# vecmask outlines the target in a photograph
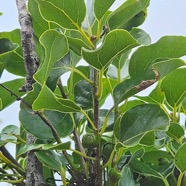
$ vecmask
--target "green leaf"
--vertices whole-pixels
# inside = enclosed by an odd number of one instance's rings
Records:
[[[168,152],[161,150],[150,150],[152,151],[145,152],[145,153],[142,158],[142,161],[147,164],[159,165],[170,162],[171,160],[172,162],[172,157]]]
[[[34,32],[35,35],[36,33],[36,36],[40,37],[42,33],[43,33],[47,30],[49,29],[49,22],[46,21],[42,16],[40,12],[39,7],[37,1],[38,0],[31,0],[33,1],[28,1],[28,9],[32,17],[32,21]]]
[[[164,102],[165,98],[164,92],[162,90],[160,86],[161,85],[159,82],[158,84],[152,91],[148,96],[134,96],[141,100],[149,103],[162,104]]]
[[[55,90],[56,86],[57,83],[60,77],[60,76],[69,71],[66,67],[69,67],[70,65],[70,59],[71,61],[70,57],[71,59],[70,53],[67,53],[63,58],[56,62],[54,66],[51,71],[50,70],[49,76],[47,80],[46,85],[53,91]]]
[[[24,79],[22,78],[18,78],[20,79],[15,79],[1,84],[3,85],[12,91],[12,92],[21,97],[22,96],[26,93],[20,92],[18,91],[20,87],[24,84]],[[0,96],[2,104],[2,109],[6,108],[8,106],[14,102],[16,101],[16,97],[12,95],[11,94],[11,93],[6,90],[1,86],[0,87]]]
[[[140,174],[156,177],[161,179],[165,179],[166,178],[172,173],[174,169],[174,165],[173,162],[168,163],[161,165],[158,166],[144,163],[141,161],[136,159],[136,160],[131,161],[129,165],[132,170]]]
[[[114,11],[111,13],[108,19],[108,23],[111,30],[122,27],[125,23],[131,19],[137,14],[146,8],[149,4],[149,0],[139,0],[141,1],[135,0],[130,0],[126,1],[119,7]]]
[[[65,36],[55,30],[47,30],[47,31],[43,33],[43,34],[40,38],[40,42],[44,48],[45,50],[45,57],[44,61],[41,66],[38,70],[34,76],[35,80],[41,85],[45,83],[49,75],[49,74],[55,63],[67,54],[68,50],[67,40]]]
[[[76,29],[79,27],[81,27],[81,23],[82,23],[85,17],[86,13],[86,8],[84,0],[77,0],[79,1],[73,0],[62,0],[64,1],[58,0],[46,0],[40,1],[42,0],[37,0],[37,1],[39,5],[40,11],[43,17],[48,21],[54,22],[64,28],[72,29]]]
[[[126,145],[133,145],[139,142],[139,140],[143,137],[146,132],[153,131],[162,130],[166,130],[169,125],[169,119],[165,112],[157,105],[149,104],[148,105],[144,104],[145,105],[140,105],[132,108],[125,113],[120,120],[120,122],[116,123],[115,127],[114,128],[114,133],[117,139],[124,143]]]
[[[17,158],[18,157],[24,154],[29,151],[36,150],[46,151],[51,150],[66,150],[70,148],[70,142],[65,142],[67,143],[57,144],[56,145],[50,144],[33,144],[25,145],[21,148],[19,150],[17,154]]]
[[[119,106],[119,111],[120,113],[124,113],[128,110],[129,110],[134,107],[138,105],[140,105],[144,104],[144,102],[140,100],[132,100],[130,101],[124,102],[123,104]]]
[[[134,16],[128,21],[121,26],[121,28],[129,31],[134,28],[140,26],[145,20],[147,16],[147,8],[145,8],[145,9],[141,11]]]
[[[17,126],[13,125],[10,125],[6,126],[6,127],[2,129],[0,139],[4,141],[17,141],[17,140],[16,136],[19,135],[19,128]]]
[[[32,110],[29,109],[22,106],[22,107],[19,113],[19,117],[20,121],[25,129],[36,137],[40,139],[42,139],[53,140],[54,138],[52,134],[51,130],[38,115],[34,114]],[[54,111],[44,111],[44,114],[50,123],[53,125],[57,132],[60,138],[61,137],[65,137],[71,134],[73,130],[73,121],[70,115],[68,114],[61,113]]]
[[[186,161],[185,157],[186,147],[186,143],[183,143],[179,149],[178,150],[176,154],[175,155],[175,163],[176,167],[180,170],[180,172],[184,173],[182,172],[186,172]]]
[[[81,50],[84,46],[84,48],[90,48],[83,42],[84,41],[78,38],[71,37],[67,37],[70,49],[79,56],[81,56]]]
[[[178,140],[184,136],[184,130],[182,126],[181,127],[179,123],[171,123],[167,132],[166,133],[168,136],[176,140]]]
[[[154,131],[149,131],[151,132],[147,132],[142,138],[139,143],[142,145],[147,146],[153,146],[155,141],[155,136]]]
[[[35,101],[34,101],[33,105],[33,109],[36,110],[43,110],[41,109],[52,110],[57,111],[65,113],[76,112],[80,111],[80,107],[77,105],[72,101],[68,99],[59,98],[45,85],[43,85],[42,89],[39,95]]]
[[[0,53],[4,51],[4,53],[0,54],[0,77],[2,73],[5,68],[7,71],[16,75],[23,76],[25,76],[26,72],[25,71],[24,62],[22,54],[22,49],[20,46],[21,39],[20,38],[20,31],[21,30],[17,29],[10,32],[1,32],[0,35],[0,40],[3,41],[4,44],[1,43],[2,47],[4,48]]]
[[[2,103],[2,99],[0,97],[0,109],[1,111],[3,106]]]
[[[184,49],[186,46],[186,37],[182,36],[165,36],[160,39],[160,40],[153,44],[147,46],[143,46],[139,48],[135,51],[131,57],[129,67],[129,73],[132,79],[140,79],[140,81],[145,80],[153,79],[154,77],[154,73],[153,73],[151,65],[153,65],[156,61],[161,59],[163,61],[168,58],[178,58],[183,56],[186,55],[186,51]]]
[[[186,80],[185,82],[186,76],[186,68],[180,68],[182,69],[177,69],[167,75],[163,80],[161,84],[162,91],[165,93],[166,99],[170,106],[174,107],[175,106],[177,107],[182,102],[186,95]]]
[[[132,28],[132,31],[131,29],[130,34],[142,45],[147,45],[151,44],[151,39],[149,35],[150,34],[148,34],[143,30],[139,28]]]
[[[101,47],[96,50],[88,50],[84,48],[82,50],[82,55],[83,57],[87,62],[89,64],[95,68],[99,70],[108,66],[117,55],[127,51],[138,45],[137,41],[126,31],[124,30],[118,30],[120,29],[109,32],[105,38],[104,42]]]
[[[60,171],[62,166],[63,167],[64,167],[68,165],[68,163],[66,159],[62,153],[57,153],[53,151],[40,151],[36,153],[37,158],[46,166],[54,170]]]
[[[182,66],[185,66],[186,64],[184,60],[176,58],[173,58],[163,61],[158,62],[152,65],[152,68],[157,69],[160,75],[160,79],[164,77],[171,72],[176,69]]]
[[[124,168],[122,170],[122,176],[121,180],[120,180],[118,185],[121,186],[127,186],[125,185],[130,186],[140,186],[140,184],[135,181],[133,174],[131,170],[128,166],[124,166]]]
[[[83,109],[92,109],[93,107],[92,89],[92,86],[87,81],[83,80],[84,81],[78,81],[75,86],[74,89],[74,100],[77,105],[78,105]]]
[[[97,19],[97,20],[101,20],[101,19],[107,11],[115,1],[116,0],[106,0],[108,1],[102,0],[95,0],[94,3],[94,12]]]
[[[18,45],[16,44],[14,44],[9,40],[5,38],[1,38],[3,39],[0,39],[0,54],[10,51],[11,51],[18,47]]]

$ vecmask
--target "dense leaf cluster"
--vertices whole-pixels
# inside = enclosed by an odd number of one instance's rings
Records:
[[[43,163],[44,177],[47,183],[55,184],[53,180],[56,171],[60,174],[63,185],[104,185],[117,186],[155,185],[162,186],[186,184],[182,179],[186,170],[185,150],[186,151],[184,117],[186,113],[186,66],[185,61],[179,58],[186,55],[186,36],[165,36],[155,43],[151,44],[150,36],[138,26],[144,22],[147,15],[147,8],[151,0],[125,0],[122,5],[113,11],[108,10],[115,0],[89,0],[87,4],[82,0],[28,0],[28,10],[31,16],[34,30],[36,50],[40,63],[39,68],[34,75],[35,82],[31,91],[26,93],[18,91],[23,83],[26,74],[25,70],[19,31],[18,29],[8,32],[0,32],[0,76],[6,70],[11,73],[22,77],[0,84],[0,108],[4,109],[13,103],[18,98],[22,98],[19,115],[20,124],[19,128],[13,125],[5,127],[1,132],[0,144],[1,148],[8,143],[16,143],[16,158],[20,164],[21,170],[25,168],[25,154],[29,151],[35,151],[38,158]],[[13,165],[0,153],[1,166],[5,168],[5,172],[1,174],[1,181],[14,182],[22,182],[24,175],[19,172],[17,167]],[[33,145],[25,145],[25,135],[26,131],[38,138]],[[136,94],[149,87],[153,87],[148,96],[140,96]],[[70,73],[66,85],[63,74]],[[7,170],[14,168],[13,174],[6,175]],[[3,87],[9,88],[10,93]],[[10,92],[18,96],[11,96]],[[111,103],[107,103],[108,97]]]

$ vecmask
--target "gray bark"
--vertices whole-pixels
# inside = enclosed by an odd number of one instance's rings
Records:
[[[26,92],[32,90],[32,85],[34,82],[33,76],[37,69],[38,65],[38,60],[35,48],[34,38],[32,24],[31,18],[27,12],[26,3],[24,0],[16,0],[17,8],[18,10],[19,20],[21,28],[20,32],[21,36],[21,40],[23,51],[24,60],[25,64],[26,74],[25,84],[20,88],[20,91],[22,91]],[[34,152],[30,150],[27,154],[26,176],[26,185],[29,186],[44,186],[46,185],[44,180],[43,177],[42,165],[37,158]],[[28,133],[27,134],[26,140],[28,145],[33,144],[35,140],[35,137]]]
[[[32,90],[32,85],[34,82],[33,75],[36,71],[38,67],[38,60],[35,48],[34,38],[32,24],[31,18],[28,13],[27,11],[26,4],[24,0],[16,0],[17,8],[18,9],[19,21],[21,28],[20,32],[21,34],[21,40],[23,51],[24,60],[25,64],[26,74],[25,84],[20,88],[20,91],[24,92]]]

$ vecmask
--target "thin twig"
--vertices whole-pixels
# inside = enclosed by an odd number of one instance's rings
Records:
[[[24,171],[20,165],[16,160],[16,159],[13,158],[13,157],[6,148],[5,146],[1,146],[0,149],[0,150],[7,159],[8,159],[14,164],[22,170],[23,171],[18,171],[20,170],[16,171],[20,173],[18,174],[21,174],[24,178],[25,176],[25,175]]]
[[[38,115],[51,130],[53,135],[53,136],[58,143],[61,143],[60,137],[59,137],[57,132],[53,125],[50,123],[43,113],[37,111],[33,111],[32,106],[26,101],[22,98],[18,96],[18,95],[13,92],[8,88],[2,84],[0,84],[1,88],[2,87],[9,92],[10,92],[11,95],[15,96],[17,101],[20,101],[26,106],[30,109],[32,110],[32,112]]]

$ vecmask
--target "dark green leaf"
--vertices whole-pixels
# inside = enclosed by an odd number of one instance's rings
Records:
[[[77,105],[72,101],[68,99],[59,98],[45,85],[43,85],[42,89],[39,95],[35,101],[34,101],[33,105],[33,109],[36,110],[40,110],[44,109],[49,110],[53,110],[66,113],[75,112],[76,112],[80,111],[80,107]]]
[[[3,85],[12,91],[12,92],[21,97],[22,96],[26,93],[22,93],[18,91],[20,87],[24,84],[24,79],[15,79],[13,80],[12,80],[1,84]],[[11,93],[6,90],[1,86],[0,87],[0,96],[2,104],[2,109],[6,108],[8,106],[14,102],[16,101],[16,97],[12,95],[11,94]]]
[[[102,20],[101,19],[106,12],[114,2],[116,0],[106,0],[108,1],[102,0],[95,0],[94,3],[94,11],[95,15],[98,20]]]
[[[139,143],[145,146],[153,146],[155,141],[155,135],[153,131],[149,131],[151,132],[147,132],[142,138]]]
[[[145,175],[147,175],[159,178],[164,179],[170,175],[173,171],[174,170],[174,166],[173,162],[168,163],[161,165],[158,166],[144,163],[141,161],[136,159],[136,160],[131,161],[129,165],[132,170],[138,173]]]
[[[184,136],[184,130],[182,126],[178,123],[171,123],[167,132],[166,132],[168,136],[176,140],[178,140]]]
[[[140,12],[146,8],[149,4],[149,0],[142,0],[138,1],[134,0],[129,0],[127,1],[126,1],[119,7],[114,11],[111,13],[108,19],[108,23],[111,30],[116,29],[122,27],[125,23],[131,19]],[[135,23],[135,20],[134,21]]]
[[[41,119],[38,115],[35,114],[30,110],[28,108],[22,107],[20,113],[19,112],[19,117],[20,121],[25,129],[36,137],[40,139],[42,139],[53,140],[54,138],[50,129]],[[53,125],[57,132],[60,137],[65,137],[71,134],[73,130],[73,121],[70,115],[69,114],[65,114],[54,111],[45,111],[44,113],[50,123]]]
[[[139,48],[135,51],[131,57],[129,68],[129,73],[132,79],[137,79],[137,78],[141,80],[153,79],[154,78],[154,74],[151,68],[153,68],[150,66],[155,63],[157,59],[162,59],[164,62],[164,59],[171,58],[178,58],[182,56],[186,55],[186,51],[184,49],[186,46],[186,37],[182,36],[165,36],[160,39],[160,40],[153,44],[147,46],[143,46]]]
[[[140,186],[140,185],[138,182],[137,184],[134,178],[133,174],[131,170],[128,166],[125,166],[122,170],[122,177],[120,181],[119,182],[119,186],[127,186],[125,185],[130,186]]]
[[[64,1],[58,0],[45,0],[43,1],[37,0],[42,16],[48,21],[54,22],[62,27],[70,29],[77,29],[77,27],[81,27],[81,23],[82,23],[85,17],[86,13],[86,8],[84,0],[77,0],[79,1],[73,0],[62,0]]]
[[[19,135],[19,128],[17,126],[13,125],[10,125],[6,126],[6,127],[2,129],[0,139],[4,141],[12,140],[15,141],[17,140],[16,136]]]
[[[186,148],[186,143],[183,143],[179,149],[178,150],[175,156],[175,164],[176,166],[182,173],[186,171],[186,160],[185,156]]]
[[[45,50],[45,57],[44,61],[41,66],[38,70],[34,76],[35,80],[42,85],[43,84],[45,83],[49,75],[49,74],[53,67],[55,63],[67,54],[68,50],[67,40],[65,36],[55,30],[48,30],[40,37],[40,41]]]
[[[162,78],[166,76],[167,74],[180,67],[186,65],[185,61],[181,59],[175,58],[171,58],[173,59],[170,59],[163,61],[158,62],[152,65],[152,69],[153,68],[157,69],[160,75],[160,78]]]
[[[96,50],[88,50],[84,48],[83,47],[82,54],[83,58],[92,66],[98,69],[99,70],[108,66],[117,55],[127,51],[130,49],[131,49],[138,45],[137,41],[126,31],[124,30],[118,30],[120,29],[109,32],[105,38],[104,42],[101,47]]]
[[[79,105],[82,109],[92,109],[93,107],[92,89],[92,86],[87,81],[83,80],[84,81],[78,81],[75,86],[74,89],[74,100],[78,106]]]
[[[147,16],[147,8],[144,9],[135,15],[128,21],[121,26],[122,29],[127,29],[125,30],[132,31],[130,30],[141,25],[145,20]]]
[[[54,170],[60,171],[61,169],[61,167],[65,167],[68,164],[66,159],[63,154],[54,152],[55,151],[40,151],[36,153],[36,155],[41,162],[46,166]]]
[[[149,35],[150,34],[148,34],[143,30],[139,28],[132,28],[132,31],[131,29],[130,34],[142,45],[147,45],[151,44],[151,39]]]
[[[145,163],[149,164],[158,165],[165,164],[171,161],[173,157],[167,152],[162,150],[154,150],[147,152],[143,155],[142,159]]]
[[[33,1],[28,1],[28,9],[32,17],[32,21],[34,32],[34,34],[38,37],[40,37],[45,31],[49,29],[49,22],[46,21],[42,16],[40,12],[39,7],[37,1],[38,0],[31,0]]]
[[[165,112],[157,105],[149,104],[150,105],[143,104],[145,105],[141,105],[134,107],[126,112],[122,117],[120,121],[121,122],[116,123],[115,127],[114,128],[114,133],[117,138],[122,142],[127,145],[132,145],[138,143],[139,141],[143,136],[146,132],[160,130],[164,130],[168,127],[169,123],[169,119]]]
[[[65,142],[67,143],[57,144],[56,145],[50,144],[33,144],[25,145],[21,148],[20,149],[18,153],[17,154],[18,157],[24,154],[29,151],[36,150],[46,151],[51,150],[66,150],[70,148],[70,142]]]
[[[186,95],[186,80],[185,82],[186,76],[186,68],[180,68],[182,69],[177,69],[168,74],[163,80],[161,84],[162,91],[166,94],[165,95],[166,99],[170,106],[175,107],[173,106],[177,106],[182,102]]]

